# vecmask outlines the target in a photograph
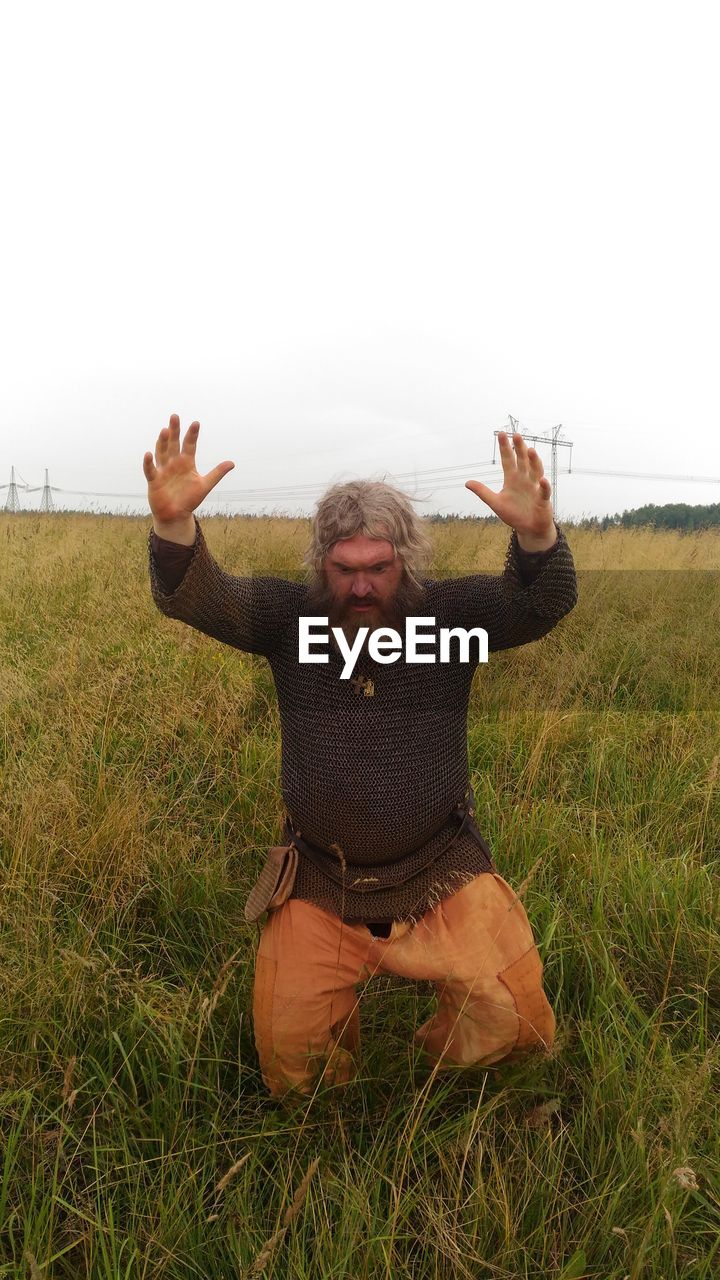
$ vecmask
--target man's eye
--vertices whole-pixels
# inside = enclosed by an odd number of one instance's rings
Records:
[[[376,573],[381,573],[385,572],[385,567],[383,566],[379,566],[381,567],[376,567],[374,571]]]

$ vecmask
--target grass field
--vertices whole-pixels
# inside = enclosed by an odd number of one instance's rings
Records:
[[[566,531],[580,571],[580,603],[552,634],[534,645],[496,655],[475,676],[468,747],[480,821],[502,873],[516,888],[535,867],[523,898],[545,963],[545,986],[559,1022],[553,1054],[504,1068],[430,1075],[413,1057],[412,1032],[433,1006],[427,989],[376,978],[364,992],[362,1075],[346,1089],[326,1089],[292,1112],[270,1101],[259,1075],[250,1016],[255,929],[243,921],[243,903],[266,847],[280,831],[278,715],[267,665],[162,617],[150,597],[146,553],[150,517],[0,515],[1,898],[0,919],[0,1276],[147,1280],[252,1276],[362,1280],[381,1278],[709,1278],[720,1273],[720,930],[720,535]],[[299,564],[307,521],[203,520],[208,545],[229,572],[282,572]],[[501,569],[507,540],[505,529],[459,522],[433,527],[436,576]]]

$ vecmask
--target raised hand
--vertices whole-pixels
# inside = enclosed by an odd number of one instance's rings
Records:
[[[480,482],[469,480],[465,485],[490,507],[499,518],[517,531],[519,544],[527,550],[545,550],[554,544],[556,536],[551,503],[551,485],[544,475],[542,461],[534,448],[527,447],[520,433],[513,433],[514,450],[506,432],[500,432],[498,437],[503,473],[503,488],[498,494]]]
[[[169,418],[169,427],[161,429],[156,445],[154,462],[152,452],[146,452],[143,459],[143,471],[148,484],[148,501],[155,520],[156,531],[161,526],[164,534],[173,529],[177,531],[193,529],[190,541],[194,540],[194,522],[191,518],[194,510],[200,505],[207,495],[234,466],[234,462],[228,460],[220,463],[203,477],[197,470],[195,460],[199,424],[196,420],[188,427],[181,447],[179,416],[174,414]]]

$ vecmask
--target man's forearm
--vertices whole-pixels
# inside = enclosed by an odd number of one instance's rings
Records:
[[[153,530],[150,535],[150,545],[156,568],[159,583],[163,590],[170,594],[178,588],[195,553],[195,547],[163,539]]]
[[[555,528],[555,541],[541,549],[530,551],[522,547],[515,529],[509,545],[503,574],[498,582],[496,613],[489,630],[490,650],[512,647],[540,638],[574,607],[577,599],[577,583],[573,558],[563,532]]]
[[[516,532],[517,540],[520,547],[525,551],[533,553],[545,551],[554,546],[557,539],[557,529],[553,520],[551,527],[546,534],[540,535],[536,535]]]
[[[558,550],[559,543],[557,531],[555,529],[555,537],[550,546],[543,549],[531,550],[522,546],[516,531],[513,531],[515,535],[515,559],[522,582],[526,586],[531,584],[539,575],[547,563]]]
[[[298,585],[284,579],[254,574],[238,576],[225,573],[208,550],[199,521],[196,526],[196,540],[191,547],[163,539],[152,529],[148,534],[149,571],[152,596],[157,606],[167,617],[177,619],[220,641],[243,651],[269,657],[284,641],[291,623],[296,620]]]
[[[190,515],[186,519],[165,523],[153,518],[153,525],[155,533],[164,540],[190,547],[194,544],[196,536],[196,528],[194,516]]]

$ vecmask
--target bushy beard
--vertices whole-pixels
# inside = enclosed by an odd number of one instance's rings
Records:
[[[360,629],[369,625],[366,614],[354,614],[348,601],[338,602],[323,571],[310,581],[308,595],[308,612],[314,616],[327,616],[329,628],[340,627],[348,644],[352,646]],[[398,589],[393,598],[386,604],[376,603],[372,616],[372,624],[360,650],[359,659],[366,658],[370,632],[379,628],[391,628],[404,635],[406,617],[416,615],[424,599],[425,591],[423,586],[415,584],[404,570]],[[339,651],[335,637],[331,629],[329,642]]]

